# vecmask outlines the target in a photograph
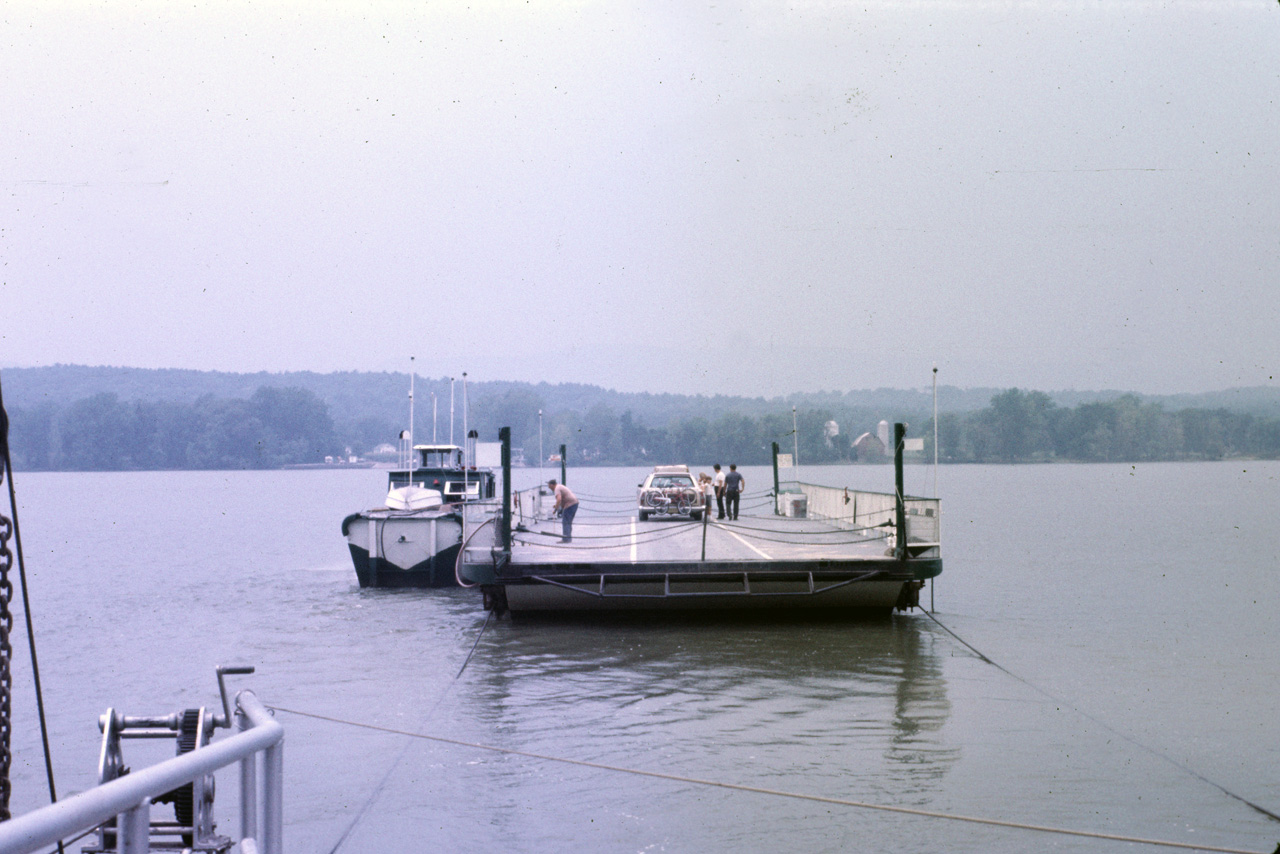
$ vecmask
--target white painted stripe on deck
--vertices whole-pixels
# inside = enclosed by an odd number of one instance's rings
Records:
[[[772,559],[769,555],[757,548],[752,544],[735,533],[726,526],[716,525],[727,532],[741,543],[749,548],[762,558],[768,560]]]
[[[634,564],[638,559],[637,526],[636,520],[634,518],[630,520],[630,562]]]

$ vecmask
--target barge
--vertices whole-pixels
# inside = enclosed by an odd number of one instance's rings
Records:
[[[644,520],[634,515],[598,516],[569,543],[559,543],[557,525],[538,490],[513,496],[505,476],[502,501],[468,507],[465,521],[468,531],[457,571],[463,584],[481,586],[486,608],[499,614],[554,611],[818,609],[854,613],[885,613],[919,607],[919,592],[927,581],[941,573],[939,500],[906,496],[902,488],[902,447],[906,428],[897,424],[894,493],[863,492],[778,479],[777,444],[774,448],[774,484],[765,510],[733,520]],[[509,432],[503,429],[504,469],[508,469]]]

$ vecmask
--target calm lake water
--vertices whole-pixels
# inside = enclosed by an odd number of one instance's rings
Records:
[[[257,674],[233,679],[269,704],[348,720],[561,757],[784,791],[1123,835],[1268,851],[1280,840],[1280,826],[1196,775],[1280,813],[1280,525],[1280,463],[943,467],[940,475],[945,570],[932,591],[938,619],[1017,678],[983,661],[920,612],[870,622],[706,621],[657,618],[604,622],[490,621],[463,673],[457,676],[486,619],[472,591],[363,591],[357,588],[338,523],[347,513],[380,503],[386,474],[376,471],[17,474],[20,514],[58,786],[64,796],[94,783],[99,742],[96,719],[109,705],[131,715],[217,704],[215,664],[252,663]],[[412,739],[280,712],[286,731],[286,846],[297,852],[445,850],[657,852],[1135,850],[1131,845],[958,823],[670,781]],[[43,765],[21,619],[15,627],[14,812],[24,812],[45,800]],[[806,481],[890,492],[891,467],[802,468]],[[633,495],[641,469],[571,470],[568,483],[585,495]],[[218,818],[235,832],[234,772],[219,778]],[[908,492],[932,493],[932,473],[908,469]],[[160,754],[130,742],[125,759],[138,768]],[[767,470],[748,468],[748,492],[768,486]],[[536,483],[538,470],[523,470],[516,486]]]

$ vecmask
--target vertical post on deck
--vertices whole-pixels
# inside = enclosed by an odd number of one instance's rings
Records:
[[[796,470],[796,475],[797,481],[799,476],[798,469],[798,431],[797,408],[793,404],[793,466]]]
[[[904,560],[906,556],[907,527],[904,494],[903,456],[904,452],[905,425],[901,423],[894,423],[894,447],[896,526],[896,538],[895,559]]]
[[[560,446],[560,463],[561,469],[560,484],[566,484],[567,478],[567,450],[566,445],[562,444]]]
[[[772,460],[774,491],[774,514],[779,515],[780,509],[779,504],[780,488],[778,459],[779,451],[779,445],[776,441],[772,443]]]
[[[258,835],[258,813],[257,770],[258,754],[255,752],[241,760],[240,777],[241,819],[241,838],[252,838],[256,840]],[[239,728],[242,732],[253,727],[247,715],[240,714]]]
[[[118,823],[120,838],[117,843],[118,850],[124,854],[147,854],[150,850],[150,811],[152,800],[145,797],[140,804],[122,814]]]
[[[939,499],[938,480],[938,415],[937,392],[937,377],[938,369],[935,363],[933,367],[933,435],[934,490],[933,497]],[[934,613],[934,578],[930,578],[930,613]],[[940,510],[937,522],[938,532],[935,541],[940,541]]]
[[[512,548],[511,463],[511,432],[509,427],[502,427],[499,431],[499,437],[501,444],[501,461],[503,481],[501,533],[501,543],[503,549],[509,556]]]
[[[283,739],[264,751],[264,809],[262,835],[262,854],[283,854],[283,750],[284,744]]]

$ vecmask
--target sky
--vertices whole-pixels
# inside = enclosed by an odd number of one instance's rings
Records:
[[[1159,394],[1276,384],[1280,344],[1280,5],[1274,0],[1171,0],[650,2],[76,2],[7,0],[0,20],[0,367],[76,364],[239,371],[407,371],[475,379],[590,383],[623,391],[770,396],[806,391],[929,386],[936,364],[940,383],[966,388],[1119,389]]]

